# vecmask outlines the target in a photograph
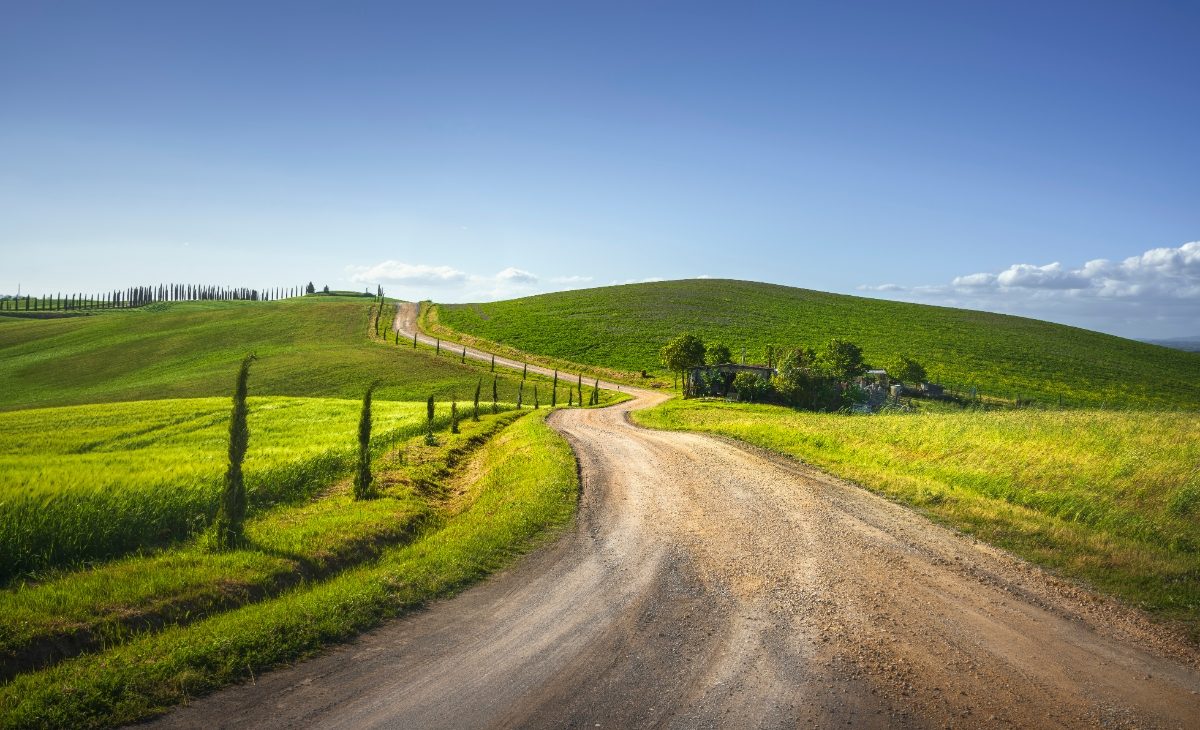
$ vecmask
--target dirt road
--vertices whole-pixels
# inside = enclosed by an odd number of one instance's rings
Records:
[[[1200,654],[1131,610],[1059,581],[1016,559],[928,522],[912,512],[813,470],[705,436],[640,430],[627,421],[628,410],[652,405],[663,396],[639,392],[637,400],[602,410],[560,410],[550,422],[572,442],[581,463],[584,487],[577,526],[559,541],[465,594],[382,628],[316,659],[205,698],[161,720],[170,727],[681,727],[1197,727],[1200,723]]]

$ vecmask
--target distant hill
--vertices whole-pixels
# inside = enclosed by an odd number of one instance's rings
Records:
[[[1185,351],[1194,352],[1200,352],[1200,336],[1189,337],[1153,340],[1143,340],[1148,343]]]
[[[437,305],[431,314],[440,324],[471,335],[549,357],[632,372],[663,373],[657,352],[668,339],[682,332],[696,332],[708,342],[724,342],[739,359],[744,347],[749,362],[764,362],[766,346],[818,345],[837,336],[862,345],[869,362],[884,366],[897,355],[907,355],[921,361],[938,381],[1006,398],[1018,395],[1055,403],[1121,406],[1200,407],[1200,355],[1048,322],[999,314],[857,297],[755,282],[698,279],[584,289],[483,304]]]
[[[404,346],[389,346],[369,340],[371,296],[310,296],[270,302],[214,301],[153,304],[134,310],[107,310],[93,315],[51,319],[0,318],[0,409],[135,400],[230,395],[239,361],[250,351],[260,356],[251,373],[250,395],[328,396],[358,398],[371,380],[382,379],[380,399],[423,400],[428,396],[468,398],[485,369],[463,365],[451,358],[435,359]],[[515,399],[515,379],[500,382],[500,399]]]

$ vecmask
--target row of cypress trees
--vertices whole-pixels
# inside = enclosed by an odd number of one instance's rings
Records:
[[[207,285],[175,284],[161,284],[154,286],[139,286],[97,293],[76,293],[0,298],[0,311],[63,311],[132,308],[158,302],[185,301],[270,301],[302,295],[303,287],[277,287],[261,289]]]

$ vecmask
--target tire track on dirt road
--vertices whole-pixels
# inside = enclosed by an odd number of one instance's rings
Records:
[[[168,727],[798,727],[1196,727],[1200,715],[1200,652],[1137,611],[1051,576],[997,549],[976,542],[864,490],[793,462],[699,434],[648,431],[630,424],[628,412],[662,402],[664,395],[635,391],[635,400],[603,409],[560,410],[549,421],[575,448],[584,481],[576,526],[559,540],[471,590],[380,628],[311,661],[211,695],[158,721]]]

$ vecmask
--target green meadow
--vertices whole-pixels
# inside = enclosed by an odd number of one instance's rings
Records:
[[[1200,413],[1078,410],[884,414],[871,416],[807,413],[776,406],[675,399],[655,409],[635,413],[635,421],[649,427],[720,434],[801,460],[915,508],[929,516],[1062,573],[1087,582],[1156,613],[1185,621],[1200,639]]]
[[[413,349],[410,343],[372,337],[375,307],[370,297],[311,296],[270,302],[209,301],[152,304],[139,309],[102,311],[93,315],[52,319],[28,319],[0,316],[0,410],[48,406],[229,395],[239,362],[250,351],[259,355],[251,379],[252,395],[311,396],[357,399],[375,379],[383,381],[377,399],[420,401],[433,394],[440,400],[471,398],[478,379],[484,378],[485,397],[490,402],[490,373],[486,364],[461,363],[449,351],[434,359],[426,348]],[[519,373],[497,372],[500,401],[515,402],[520,381]],[[381,318],[381,332],[395,312],[389,301]],[[544,394],[547,380],[530,375]]]
[[[1200,355],[1037,320],[983,312],[879,300],[760,283],[725,280],[684,280],[606,287],[541,295],[484,304],[435,305],[425,320],[430,331],[453,339],[455,331],[485,343],[532,353],[558,363],[575,362],[622,374],[627,381],[636,380],[644,369],[659,382],[671,382],[657,355],[669,339],[685,331],[697,334],[709,343],[725,343],[739,362],[744,348],[749,363],[765,363],[767,347],[818,346],[835,337],[859,343],[869,363],[886,366],[900,354],[920,360],[937,382],[1010,401],[1019,397],[1057,406],[1156,407],[1195,409],[1200,406]]]
[[[430,447],[417,437],[380,460],[381,497],[364,503],[349,501],[345,482],[306,505],[281,507],[251,519],[247,527],[250,546],[233,552],[212,552],[200,541],[168,551],[111,562],[102,568],[0,589],[0,662],[8,681],[0,685],[0,727],[110,727],[152,717],[191,697],[311,655],[330,642],[343,640],[436,597],[453,594],[547,538],[571,519],[579,490],[574,459],[566,442],[544,424],[544,411],[484,416],[480,423],[464,422],[463,434],[439,434],[440,443]]]
[[[0,552],[9,557],[0,568],[0,582],[28,572],[112,558],[137,549],[168,544],[204,530],[212,522],[227,462],[229,399],[205,398],[149,401],[0,412],[0,430],[8,436],[0,445]],[[352,400],[271,397],[250,399],[252,446],[245,464],[248,498],[252,511],[304,500],[351,468],[356,451],[355,439],[360,403]],[[374,405],[376,444],[425,432],[425,404],[381,401]],[[446,423],[446,407],[443,403],[438,428]]]
[[[152,716],[189,697],[303,657],[433,598],[458,591],[536,544],[572,517],[579,483],[571,450],[543,421],[549,410],[531,411],[535,385],[546,406],[550,380],[491,368],[395,338],[388,330],[396,304],[367,297],[316,296],[273,302],[186,302],[47,319],[0,317],[0,556],[0,727],[108,727]],[[248,408],[249,448],[244,464],[248,504],[244,542],[229,550],[217,549],[211,528],[227,468],[232,388],[238,365],[248,351],[258,355],[250,371]],[[371,447],[377,496],[355,501],[350,489],[363,391],[376,380]],[[460,433],[450,432],[450,401],[457,400]],[[435,418],[428,423],[425,398],[435,398]],[[480,390],[479,420],[472,420],[475,388]],[[602,404],[624,396],[601,392]]]

